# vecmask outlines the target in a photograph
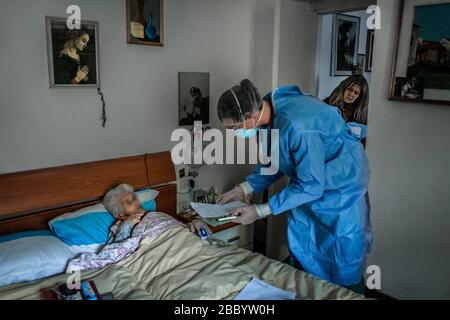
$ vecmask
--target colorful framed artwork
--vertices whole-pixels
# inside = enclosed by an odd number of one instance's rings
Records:
[[[360,19],[361,18],[342,14],[335,14],[333,21],[333,34],[332,53],[331,72],[331,76],[350,76],[354,70],[354,66],[357,65],[358,55],[360,24]]]
[[[400,101],[450,105],[450,1],[422,0],[401,1],[399,25],[394,55],[389,96],[389,100]]]
[[[163,46],[163,0],[126,0],[127,24],[127,43],[130,44],[157,46]]]
[[[100,87],[98,31],[98,22],[81,20],[81,28],[72,30],[68,29],[66,23],[67,19],[47,16],[46,21],[47,45],[48,64],[49,74],[49,83],[51,88],[58,87]]]

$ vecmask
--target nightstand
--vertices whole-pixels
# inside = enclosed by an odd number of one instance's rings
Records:
[[[253,248],[253,234],[254,230],[253,228],[253,224],[249,225],[241,225],[232,223],[230,224],[225,224],[226,228],[225,228],[220,231],[216,232],[213,229],[213,235],[210,237],[214,239],[219,239],[229,243],[231,245],[232,245],[250,250],[254,249]]]
[[[208,225],[213,234],[209,237],[213,239],[218,239],[226,242],[234,246],[244,248],[251,250],[253,249],[253,241],[254,231],[253,224],[244,226],[239,224],[231,223],[227,223],[216,227]],[[177,213],[176,219],[184,223],[188,223],[200,217],[198,215],[186,217]]]

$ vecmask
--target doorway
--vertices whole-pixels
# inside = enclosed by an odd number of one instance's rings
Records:
[[[366,143],[371,75],[373,64],[373,51],[375,32],[367,27],[367,21],[371,16],[365,8],[360,10],[344,11],[320,14],[319,19],[318,38],[316,60],[316,96],[331,105],[339,108],[343,117],[353,132],[365,145]]]

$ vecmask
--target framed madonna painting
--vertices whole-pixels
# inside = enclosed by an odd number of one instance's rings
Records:
[[[81,29],[70,30],[66,24],[66,18],[48,17],[46,17],[47,45],[47,49],[49,69],[49,77],[50,87],[100,87],[99,74],[98,33],[98,23],[91,21],[81,21]]]

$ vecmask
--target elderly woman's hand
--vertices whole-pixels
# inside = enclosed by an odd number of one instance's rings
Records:
[[[130,215],[123,221],[130,223],[133,226],[139,223],[140,222],[143,215],[144,214],[138,213]]]
[[[131,224],[133,226],[139,223],[141,219],[139,217],[135,216],[130,216],[124,220],[126,221],[124,222],[127,222]]]
[[[198,219],[197,219],[186,225],[188,226],[190,231],[197,234],[198,236],[200,233],[200,229],[203,228],[204,228],[207,233],[208,237],[212,234],[212,232],[208,225],[204,222]]]
[[[142,207],[138,209],[134,215],[140,218],[142,218],[146,213],[145,209],[143,209]]]

